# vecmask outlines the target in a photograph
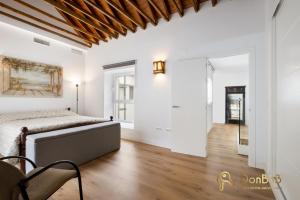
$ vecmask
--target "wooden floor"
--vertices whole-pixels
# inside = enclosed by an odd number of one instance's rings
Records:
[[[247,167],[247,157],[237,155],[235,130],[233,131],[234,127],[230,125],[215,125],[212,130],[209,136],[208,149],[208,158],[201,158],[174,153],[171,152],[167,149],[149,145],[127,141],[122,141],[122,146],[120,150],[98,159],[81,167],[84,189],[84,196],[86,200],[191,200],[241,200],[245,199],[262,200],[266,200],[275,199],[270,190],[252,190],[243,188],[239,182],[242,175],[260,175],[262,171]],[[73,200],[78,199],[77,180],[72,180],[66,184],[63,188],[54,195],[51,199],[56,200]],[[225,189],[222,193],[218,190],[217,177],[219,173],[224,170],[230,172],[233,180],[233,186],[225,185]]]

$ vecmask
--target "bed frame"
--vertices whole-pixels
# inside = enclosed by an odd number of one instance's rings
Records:
[[[21,130],[20,136],[19,139],[19,156],[27,157],[26,156],[26,148],[27,136],[36,135],[41,133],[30,134],[28,129],[27,127],[23,127]],[[118,139],[120,140],[120,125],[119,123],[115,123],[114,126],[116,126],[115,130],[113,131],[116,136],[112,136],[114,137],[114,141],[113,142],[117,144],[111,146],[114,146],[112,147],[111,147],[111,151],[108,151],[110,152],[116,150],[120,148],[120,142],[119,140],[119,144],[117,141]],[[20,159],[20,168],[25,174],[26,170],[26,167],[25,160]],[[92,125],[100,124],[102,123],[94,123],[96,124],[92,124],[80,126],[74,126],[62,129],[57,130],[65,130],[77,127],[80,127]],[[97,131],[106,131],[101,129],[104,129],[100,127]],[[113,117],[110,117],[110,122],[113,122]],[[102,155],[108,152],[101,152]],[[45,134],[50,132],[44,132]],[[77,163],[80,164],[82,163]],[[99,137],[101,137],[100,135]],[[105,151],[107,151],[106,149]],[[100,154],[99,156],[101,156]]]
[[[26,156],[26,138],[28,134],[28,129],[27,127],[23,127],[21,130],[21,133],[19,139],[20,139],[19,144],[19,156],[27,157]],[[23,159],[20,159],[20,168],[23,172],[27,171],[25,169],[25,162],[27,162]]]

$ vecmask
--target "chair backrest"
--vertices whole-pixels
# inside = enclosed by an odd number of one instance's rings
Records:
[[[20,192],[18,185],[21,179],[25,178],[25,175],[18,169],[12,165],[0,160],[0,199],[10,200],[14,200],[18,199]]]

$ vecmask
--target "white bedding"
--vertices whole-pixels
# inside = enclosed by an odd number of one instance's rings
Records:
[[[20,113],[0,114],[0,152],[3,156],[7,156],[18,155],[19,136],[23,127],[27,127],[30,134],[55,130],[72,126],[82,125],[86,124],[99,123],[107,121],[100,118],[96,118],[78,115],[70,111],[60,110],[55,111],[43,111]]]

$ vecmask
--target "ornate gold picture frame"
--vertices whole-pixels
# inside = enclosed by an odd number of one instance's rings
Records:
[[[18,96],[25,97],[23,96],[32,97],[61,97],[63,93],[63,70],[61,67],[57,66],[39,63],[20,59],[4,56],[0,56],[0,96]]]

